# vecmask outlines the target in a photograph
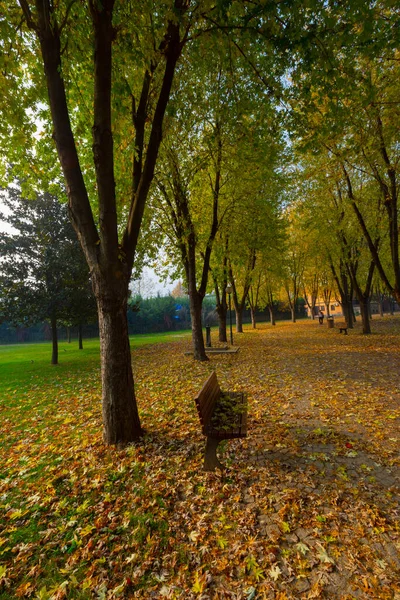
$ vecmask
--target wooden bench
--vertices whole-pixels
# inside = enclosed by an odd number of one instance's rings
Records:
[[[247,404],[246,399],[243,393],[233,392],[222,392],[218,383],[217,377],[214,371],[206,381],[195,400],[202,428],[202,432],[207,438],[204,459],[204,470],[209,471],[214,471],[216,467],[223,469],[223,465],[219,461],[216,455],[217,447],[221,440],[247,437]]]

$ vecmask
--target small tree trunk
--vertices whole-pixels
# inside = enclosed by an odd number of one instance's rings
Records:
[[[222,305],[221,304],[218,308],[217,306],[217,312],[219,324],[219,341],[225,343],[227,343],[227,334],[226,330],[227,320],[227,313],[224,309]]]
[[[369,307],[369,302],[367,298],[359,298],[360,305],[360,309],[362,321],[362,326],[363,334],[370,334],[371,332],[370,324]]]
[[[294,324],[296,321],[295,311],[295,307],[293,306],[291,306],[291,319]]]
[[[108,444],[119,444],[123,445],[137,440],[141,437],[142,433],[135,395],[128,333],[127,310],[128,285],[121,282],[119,289],[113,289],[112,285],[107,282],[102,286],[103,280],[96,287],[96,280],[94,286],[98,308],[101,362],[102,394],[102,406],[104,430],[104,441]]]
[[[383,300],[381,296],[379,295],[378,303],[380,316],[382,317],[384,316],[383,305]]]
[[[342,307],[347,327],[351,329],[353,328],[353,317],[352,308],[347,301],[346,301],[342,303]]]
[[[255,329],[256,329],[256,321],[255,310],[252,306],[250,309],[251,315],[252,328]]]
[[[351,301],[350,303],[347,297],[343,296],[341,296],[341,303],[343,315],[345,319],[347,327],[351,329],[353,328],[353,309]]]
[[[71,343],[71,330],[70,326],[68,326],[66,327],[67,335],[67,343]]]
[[[243,333],[243,309],[242,309],[238,308],[240,309],[235,309],[236,325],[236,332],[239,333]]]
[[[58,363],[58,346],[57,325],[57,320],[55,316],[51,316],[51,324],[52,346],[52,353],[51,364],[53,365],[57,365]]]
[[[273,308],[272,306],[268,306],[269,313],[271,325],[275,326],[274,325],[276,324],[275,317],[274,313]]]
[[[189,289],[190,311],[191,317],[192,337],[194,356],[196,360],[204,361],[208,360],[205,350],[204,340],[202,326],[202,299],[196,290],[192,292]]]
[[[83,349],[83,342],[82,329],[82,325],[81,322],[78,326],[78,330],[79,348],[80,350]]]
[[[316,319],[315,318],[315,313],[316,299],[313,299],[311,311],[312,320]]]

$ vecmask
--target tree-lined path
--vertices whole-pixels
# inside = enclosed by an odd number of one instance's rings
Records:
[[[399,596],[399,460],[400,318],[374,318],[374,334],[363,337],[360,324],[346,337],[315,322],[264,324],[237,337],[242,350],[236,355],[213,355],[207,363],[195,362],[183,354],[190,346],[189,335],[171,342],[134,349],[134,357],[140,413],[146,433],[142,443],[117,451],[104,447],[101,437],[100,393],[96,368],[84,369],[83,361],[52,383],[32,378],[32,385],[22,392],[15,386],[7,390],[1,401],[1,434],[8,448],[1,456],[0,600],[17,597],[234,599],[265,598],[393,599]],[[216,370],[223,389],[241,389],[249,394],[249,436],[222,446],[222,460],[232,468],[225,473],[206,474],[202,471],[203,443],[193,397],[210,371]]]

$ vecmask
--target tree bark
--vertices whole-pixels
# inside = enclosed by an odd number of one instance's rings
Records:
[[[52,353],[51,364],[53,365],[57,365],[58,363],[58,346],[57,325],[57,320],[55,316],[51,316],[51,324],[52,346]]]
[[[332,291],[327,289],[324,289],[323,292],[324,302],[326,309],[326,316],[328,317],[332,316],[330,314],[330,309],[331,295]]]
[[[352,301],[345,295],[341,295],[342,312],[346,322],[346,324],[349,329],[352,329],[354,326]]]
[[[243,308],[242,306],[238,306],[235,310],[236,324],[236,333],[243,333]]]
[[[123,283],[115,284],[113,290],[111,285],[104,285],[95,278],[94,283],[98,308],[101,362],[101,372],[103,395],[103,431],[104,441],[108,444],[117,444],[122,445],[138,439],[142,434],[135,396],[133,375],[131,365],[131,354],[128,333],[127,308],[128,286]]]
[[[237,289],[232,269],[232,264],[229,264],[228,274],[230,283],[232,287],[232,293],[236,319],[236,333],[243,333],[243,311],[245,307],[251,285],[251,277],[256,264],[257,254],[255,249],[251,247],[244,280],[242,297],[240,301],[239,300]]]
[[[359,299],[361,316],[362,320],[362,328],[363,334],[370,334],[371,332],[370,322],[369,307],[369,299],[364,297]]]
[[[227,310],[221,305],[216,307],[218,317],[219,325],[219,341],[225,343],[227,343],[227,333],[226,329],[227,325]]]
[[[380,316],[383,317],[384,315],[383,302],[383,298],[382,294],[378,291],[377,293],[379,312]]]
[[[288,284],[285,285],[288,299],[288,303],[290,308],[291,314],[291,319],[294,324],[296,321],[295,310],[297,302],[297,299],[298,295],[296,291],[296,282],[294,282],[294,290],[293,297],[291,297],[291,293]]]
[[[353,318],[353,304],[352,306],[353,290],[351,284],[349,281],[348,272],[344,265],[343,259],[340,262],[339,274],[336,270],[331,260],[330,263],[330,267],[340,295],[342,311],[346,322],[347,328],[352,329],[354,321]]]
[[[272,306],[268,306],[269,313],[271,325],[276,325],[275,317],[273,308]]]
[[[209,360],[206,354],[205,349],[202,325],[202,301],[203,299],[196,290],[189,292],[190,306],[190,310],[192,329],[192,337],[194,356],[195,360],[205,361]]]
[[[224,265],[224,271],[225,275],[222,282],[221,291],[220,286],[214,272],[212,271],[213,278],[214,282],[214,286],[216,298],[216,310],[218,318],[219,328],[219,341],[227,344],[227,334],[226,330],[227,320],[227,305],[226,294],[227,280],[226,269],[227,259],[225,254],[223,263]]]

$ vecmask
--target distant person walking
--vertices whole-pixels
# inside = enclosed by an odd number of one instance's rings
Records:
[[[324,314],[320,308],[318,315],[319,323],[321,325],[323,325],[324,318]]]

